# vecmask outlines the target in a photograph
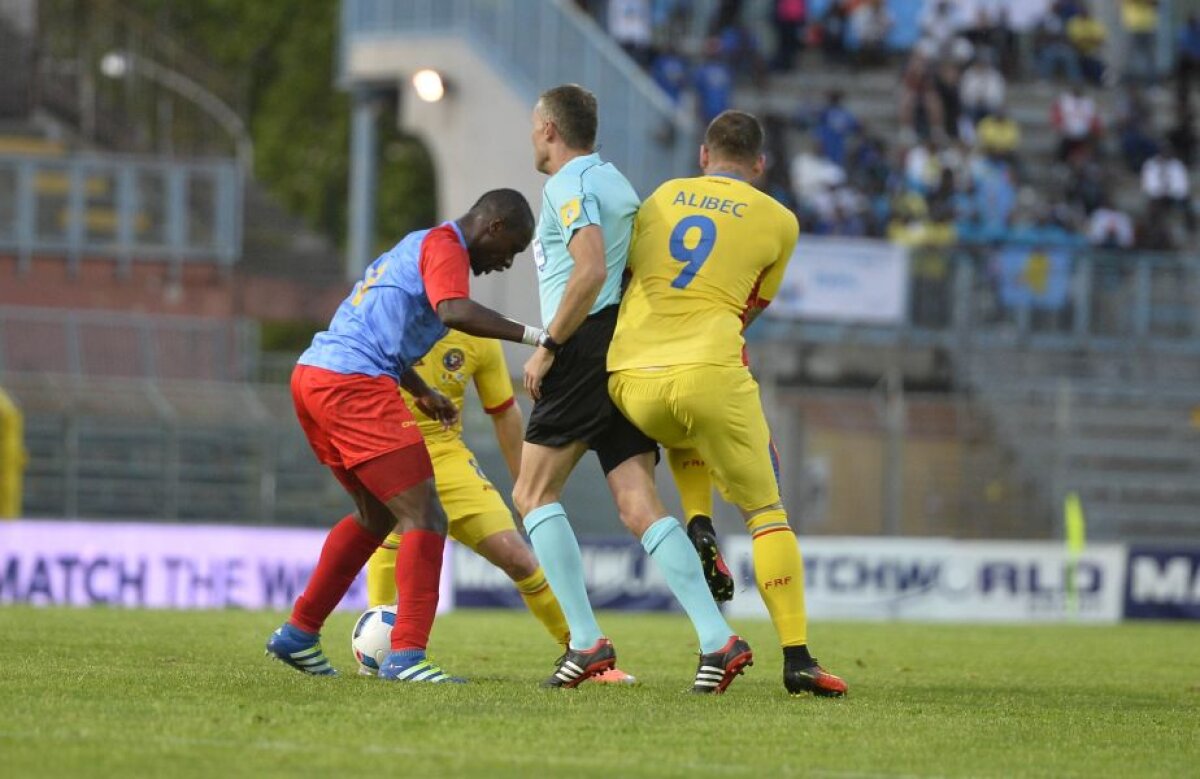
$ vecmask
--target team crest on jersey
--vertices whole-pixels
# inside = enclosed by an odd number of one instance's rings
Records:
[[[447,371],[455,372],[462,368],[465,362],[465,356],[462,349],[454,348],[447,351],[443,357],[443,366]]]
[[[581,202],[578,197],[565,204],[560,210],[560,217],[563,227],[569,227],[572,223],[578,219],[581,214]]]

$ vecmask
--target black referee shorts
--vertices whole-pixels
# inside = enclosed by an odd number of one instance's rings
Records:
[[[611,401],[608,391],[607,352],[615,328],[618,306],[614,305],[589,316],[568,341],[561,346],[551,367],[541,384],[541,396],[534,404],[525,433],[525,442],[557,448],[582,440],[597,455],[604,473],[608,473],[629,458],[647,452],[657,452],[657,443],[645,435],[623,416]]]

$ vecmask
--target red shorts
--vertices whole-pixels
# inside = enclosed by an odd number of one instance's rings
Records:
[[[312,366],[298,365],[292,373],[291,390],[298,419],[318,460],[330,467],[349,492],[363,486],[383,502],[416,484],[433,476],[432,464],[416,421],[398,393],[396,382],[388,376],[371,377],[359,374],[341,374]]]

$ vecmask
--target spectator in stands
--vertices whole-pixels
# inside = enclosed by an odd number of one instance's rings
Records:
[[[677,107],[681,103],[683,95],[687,89],[689,82],[689,66],[687,61],[676,49],[672,41],[668,40],[662,51],[655,56],[651,65],[651,76]]]
[[[1128,54],[1125,72],[1128,79],[1146,84],[1153,83],[1157,77],[1157,55],[1156,36],[1159,23],[1158,0],[1121,0],[1121,21],[1128,40]]]
[[[861,191],[872,197],[884,193],[893,176],[886,147],[882,139],[866,132],[865,127],[855,138],[848,156],[847,173],[853,185]]]
[[[653,33],[651,21],[650,0],[609,0],[607,22],[609,34],[642,68],[649,68],[652,56]]]
[[[720,0],[710,20],[707,33],[710,37],[719,35],[721,30],[741,23],[744,0]]]
[[[1131,173],[1138,173],[1145,161],[1157,152],[1157,143],[1151,132],[1151,123],[1153,119],[1153,110],[1141,90],[1132,85],[1128,85],[1122,94],[1118,104],[1114,127],[1118,136],[1122,155],[1127,167]]]
[[[907,193],[897,198],[893,205],[892,217],[887,227],[886,236],[889,241],[904,246],[914,248],[943,248],[951,246],[956,242],[957,234],[952,211],[939,202],[932,209],[928,199],[913,193]]]
[[[717,35],[721,54],[733,74],[740,77],[748,77],[761,86],[765,82],[766,64],[756,37],[747,25],[739,21],[721,29]]]
[[[982,119],[976,128],[977,146],[989,158],[1015,165],[1016,161],[1016,154],[1021,138],[1019,126],[1002,105],[998,110]]]
[[[1105,66],[1101,53],[1108,39],[1108,31],[1106,25],[1092,14],[1087,6],[1083,5],[1078,13],[1071,18],[1067,25],[1067,36],[1078,58],[1079,69],[1083,77],[1093,84],[1098,85],[1102,83],[1105,71]]]
[[[1006,75],[1014,72],[1017,59],[1017,37],[1010,23],[1009,11],[1005,4],[993,4],[989,6],[982,3],[977,7],[975,18],[963,34],[977,52],[986,49],[993,53],[993,63]]]
[[[831,0],[820,20],[817,31],[819,38],[824,59],[826,63],[835,64],[841,64],[847,61],[850,12],[850,0]]]
[[[978,160],[975,166],[974,189],[976,200],[975,213],[979,214],[979,226],[982,234],[986,240],[999,240],[1004,238],[1011,225],[1011,221],[1017,198],[1016,183],[1010,166],[1006,163],[991,159]]]
[[[802,209],[812,209],[814,202],[829,190],[842,186],[846,181],[846,174],[844,170],[825,155],[819,141],[813,140],[802,145],[801,150],[792,158],[790,171],[795,197]]]
[[[967,188],[970,184],[972,176],[971,166],[977,156],[970,145],[961,140],[950,144],[940,150],[938,154],[939,161],[944,171],[949,171],[953,177],[956,189],[961,190]]]
[[[798,207],[791,178],[787,147],[788,121],[786,117],[771,112],[763,117],[766,165],[763,188],[769,194],[790,210],[796,211]]]
[[[855,63],[863,67],[878,67],[887,61],[887,39],[894,25],[894,20],[883,0],[866,0],[853,11],[849,20],[850,36],[855,43]]]
[[[652,0],[651,10],[652,14],[652,24],[659,41],[675,43],[687,37],[690,31],[692,12],[692,0]]]
[[[776,34],[776,49],[772,64],[772,70],[780,72],[789,72],[794,68],[796,57],[801,48],[804,26],[807,19],[807,0],[774,0],[773,5],[772,21]]]
[[[960,118],[962,114],[960,95],[961,68],[955,57],[947,56],[940,61],[935,73],[935,88],[942,107],[942,126],[933,130],[941,137],[953,139],[958,137]],[[963,45],[970,46],[963,39]]]
[[[733,73],[721,54],[720,42],[711,38],[706,45],[706,57],[695,70],[692,78],[697,94],[697,105],[701,126],[707,126],[717,115],[731,107],[733,83]]]
[[[943,108],[936,84],[930,45],[922,43],[915,47],[909,59],[901,78],[899,116],[903,141],[939,134],[944,124]]]
[[[1078,55],[1067,34],[1067,27],[1071,18],[1078,14],[1079,6],[1066,0],[1057,0],[1040,20],[1034,32],[1034,48],[1039,76],[1045,81],[1061,75],[1073,84],[1082,78]]]
[[[904,185],[910,191],[923,195],[930,193],[937,187],[942,177],[943,167],[939,148],[931,140],[924,140],[908,150],[904,157]]]
[[[1086,214],[1090,214],[1102,205],[1110,188],[1105,168],[1100,163],[1091,149],[1085,149],[1072,157],[1067,164],[1066,196],[1069,204]]]
[[[948,0],[936,0],[933,4],[927,7],[920,25],[921,42],[932,52],[935,58],[942,59],[950,54],[952,44],[959,35],[962,27],[955,5]]]
[[[963,72],[960,84],[960,100],[965,117],[973,127],[986,117],[1002,109],[1006,101],[1007,82],[1003,74],[994,66],[994,56],[991,49],[979,49],[971,65]]]
[[[1200,14],[1191,13],[1179,35],[1177,99],[1178,103],[1190,103],[1190,90],[1193,77],[1200,71]]]
[[[847,237],[856,237],[866,235],[865,200],[861,194],[845,184],[829,186],[812,196],[807,204],[812,218],[811,223],[813,232],[819,235],[827,235]]]
[[[1128,214],[1113,207],[1110,200],[1106,197],[1099,207],[1093,211],[1089,220],[1087,230],[1088,243],[1094,247],[1109,249],[1128,249],[1134,247],[1135,237],[1133,220]]]
[[[843,105],[843,92],[835,89],[827,94],[826,103],[817,116],[813,131],[827,158],[842,168],[846,168],[847,148],[851,140],[861,129],[860,123],[853,113]]]
[[[1082,148],[1086,147],[1090,149],[1099,138],[1102,132],[1102,125],[1094,99],[1086,94],[1082,85],[1076,84],[1067,91],[1061,94],[1052,107],[1051,122],[1059,137],[1059,160],[1067,161]]]
[[[1189,101],[1176,104],[1177,119],[1175,123],[1166,135],[1166,140],[1176,152],[1179,158],[1188,169],[1196,164],[1198,139],[1195,127],[1194,112]]]
[[[1189,175],[1187,169],[1169,146],[1164,145],[1158,154],[1146,161],[1141,172],[1142,190],[1148,202],[1148,219],[1151,229],[1169,233],[1168,218],[1173,211],[1181,211],[1189,234],[1194,231],[1194,219],[1191,208]]]

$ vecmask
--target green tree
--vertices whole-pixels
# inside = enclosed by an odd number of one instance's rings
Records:
[[[271,0],[265,3],[242,0],[128,0],[130,4],[241,86],[256,151],[255,174],[289,209],[302,216],[314,228],[342,242],[345,238],[348,184],[350,99],[335,86],[340,3],[329,0]],[[397,130],[394,112],[380,118],[379,192],[377,218],[377,244],[390,245],[404,233],[431,224],[437,215],[432,161],[421,142]]]

